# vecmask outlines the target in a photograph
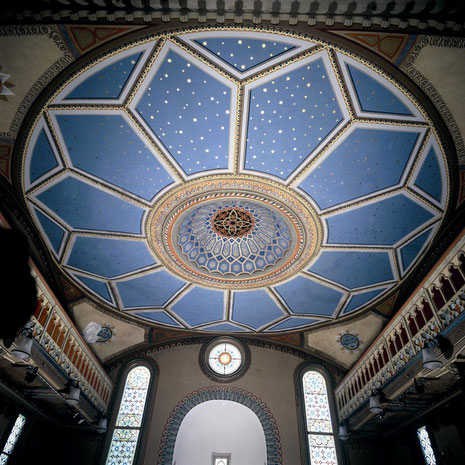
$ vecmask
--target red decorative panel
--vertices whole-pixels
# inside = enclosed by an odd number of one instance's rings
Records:
[[[102,25],[94,26],[88,25],[70,25],[64,27],[69,39],[76,50],[80,54],[88,51],[110,40],[141,28],[141,27],[110,26]]]
[[[300,346],[302,345],[302,341],[301,336],[298,332],[297,334],[291,334],[279,336],[273,336],[267,337],[267,339],[278,342],[291,344],[299,347]]]
[[[412,47],[415,42],[416,36],[406,34],[392,33],[370,32],[356,31],[352,32],[338,31],[333,32],[374,51],[390,61],[396,63],[400,60],[401,61]]]

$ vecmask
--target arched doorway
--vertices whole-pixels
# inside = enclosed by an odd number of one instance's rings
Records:
[[[184,418],[177,434],[174,451],[173,465],[203,465],[217,462],[240,464],[251,464],[262,465],[266,464],[266,445],[264,431],[258,418],[253,411],[241,404],[227,400],[211,400],[202,403],[191,409]]]
[[[239,404],[245,407],[255,414],[261,426],[265,438],[266,452],[266,465],[278,465],[282,463],[281,448],[279,433],[276,423],[271,413],[266,404],[249,392],[233,387],[214,386],[204,388],[189,394],[175,406],[168,419],[162,437],[159,451],[158,462],[159,465],[174,465],[175,446],[177,438],[184,420],[190,412],[197,406],[204,403],[215,400],[220,401],[228,401]],[[227,452],[218,450],[213,452]]]

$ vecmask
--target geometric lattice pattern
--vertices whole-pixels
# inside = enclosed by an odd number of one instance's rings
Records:
[[[139,366],[134,368],[128,373],[124,389],[108,455],[106,465],[132,465],[138,442],[150,380],[150,371],[145,367]]]
[[[236,237],[241,236],[249,232],[253,226],[253,221],[249,214],[236,208],[230,208],[218,212],[212,219],[213,228],[219,233],[228,237]]]
[[[436,465],[436,460],[434,452],[431,443],[428,432],[425,426],[418,428],[417,433],[418,438],[424,457],[426,465]]]
[[[21,433],[25,423],[27,419],[23,415],[19,414],[17,418],[9,435],[0,457],[0,465],[6,464],[10,456]]]
[[[337,465],[337,460],[335,447],[334,440],[334,436],[328,436],[309,434],[309,440],[310,456],[312,465]]]
[[[240,27],[225,27],[144,35],[83,65],[38,109],[26,138],[22,177],[24,199],[33,220],[61,272],[83,292],[103,306],[155,325],[205,332],[280,332],[306,328],[371,308],[401,287],[436,237],[450,200],[449,166],[435,124],[419,100],[397,80],[376,65],[323,38]],[[306,227],[311,215],[319,229],[318,245]],[[199,197],[222,184],[225,190]],[[173,252],[168,258],[161,255],[161,249]],[[182,225],[178,234],[168,228]],[[156,215],[157,229],[149,223]],[[248,288],[234,283],[251,282]],[[176,199],[164,209],[167,200]]]
[[[337,461],[330,410],[328,400],[326,382],[323,376],[319,373],[315,371],[306,371],[302,378],[302,382],[306,417],[307,430],[311,463],[321,465],[337,465]]]
[[[291,238],[289,228],[283,218],[274,211],[258,203],[246,201],[227,200],[211,202],[196,209],[185,218],[181,224],[179,231],[179,246],[188,259],[198,266],[212,272],[216,271],[222,275],[231,274],[238,276],[244,273],[251,274],[264,269],[280,260],[289,248]],[[247,224],[237,218],[238,211],[242,213],[244,219],[248,219]],[[220,220],[217,216],[228,213],[227,226],[225,226],[226,218]],[[236,233],[238,222],[241,226],[241,234]],[[232,220],[230,211],[236,212]],[[221,220],[221,231],[217,228]]]

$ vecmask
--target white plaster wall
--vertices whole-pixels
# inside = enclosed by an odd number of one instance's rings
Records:
[[[231,454],[231,465],[261,465],[266,463],[266,447],[264,431],[258,418],[250,409],[238,403],[230,401],[212,400],[196,406],[185,417],[181,425],[176,439],[173,463],[177,465],[210,465],[212,461],[212,453],[220,453]]]

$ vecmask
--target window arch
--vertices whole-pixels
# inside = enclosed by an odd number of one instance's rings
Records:
[[[298,402],[301,420],[301,434],[304,463],[312,465],[342,465],[342,458],[340,454],[338,440],[336,436],[337,429],[334,414],[334,402],[330,392],[331,380],[326,370],[319,366],[311,366],[304,364],[297,369],[297,378],[299,397]]]
[[[142,362],[135,362],[128,366],[123,370],[119,385],[124,387],[119,389],[119,404],[115,405],[114,410],[117,413],[112,422],[113,427],[111,431],[111,440],[106,457],[105,465],[118,465],[122,463],[129,465],[136,463],[142,439],[144,421],[144,417],[147,411],[147,405],[150,401],[148,394],[149,390],[153,384],[153,378],[154,370],[148,363]]]

